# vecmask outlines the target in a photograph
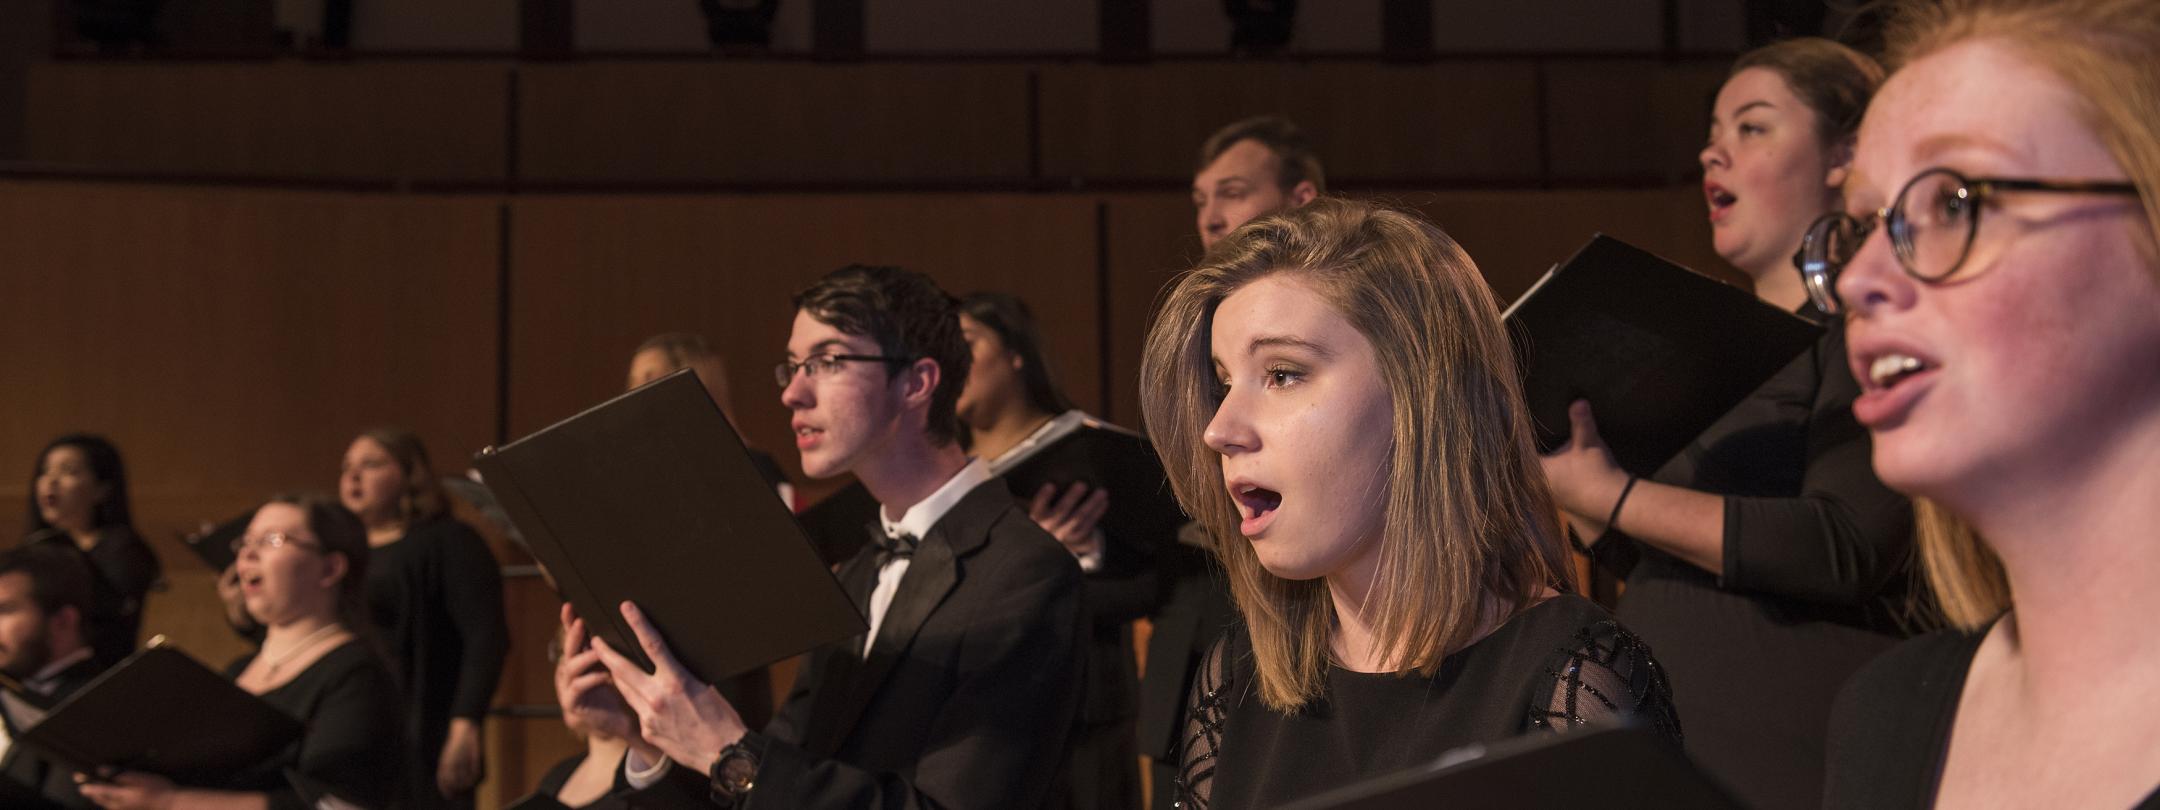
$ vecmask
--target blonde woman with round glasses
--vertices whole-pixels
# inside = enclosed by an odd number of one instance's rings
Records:
[[[1873,435],[1873,463],[1885,482],[1920,499],[1919,544],[1925,572],[1956,630],[1912,640],[1875,661],[1849,684],[1835,711],[1826,806],[1843,808],[2160,807],[2160,727],[2148,720],[2160,706],[2160,587],[2160,542],[2160,241],[2160,3],[2142,0],[1946,0],[1902,5],[1888,32],[1895,71],[1867,113],[1843,213],[1817,227],[1809,257],[1816,292],[1849,321],[1850,365],[1865,388],[1853,411]]]

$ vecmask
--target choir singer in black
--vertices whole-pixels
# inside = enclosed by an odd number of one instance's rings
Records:
[[[882,505],[874,541],[840,567],[837,577],[869,618],[868,636],[833,643],[813,653],[775,719],[762,730],[750,730],[716,690],[685,672],[632,603],[620,608],[657,669],[651,675],[598,640],[586,644],[584,624],[565,611],[569,705],[597,727],[633,740],[625,774],[633,787],[653,782],[674,766],[708,773],[717,805],[752,808],[1040,808],[1054,796],[1079,707],[1084,666],[1080,567],[959,444],[955,404],[970,364],[953,299],[926,277],[899,269],[859,267],[839,269],[798,294],[787,360],[776,370],[806,474],[822,478],[852,471]]]

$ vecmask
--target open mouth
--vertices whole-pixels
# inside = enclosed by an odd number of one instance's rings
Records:
[[[1710,217],[1713,221],[1721,219],[1737,201],[1737,197],[1722,187],[1714,184],[1706,184],[1705,189],[1706,202],[1709,208]]]
[[[1936,362],[1901,350],[1890,350],[1879,354],[1860,354],[1855,356],[1855,371],[1862,388],[1861,396],[1853,403],[1853,416],[1864,426],[1877,430],[1892,429],[1899,425],[1932,386],[1929,382],[1942,367]]]
[[[1283,499],[1279,492],[1253,484],[1240,482],[1232,485],[1230,491],[1239,508],[1242,519],[1240,529],[1245,536],[1252,537],[1264,532],[1280,509]]]
[[[816,443],[823,434],[824,430],[812,427],[799,425],[794,428],[795,442],[799,448],[806,448]]]
[[[1869,386],[1876,389],[1887,390],[1908,379],[1931,369],[1931,365],[1925,360],[1907,355],[1895,353],[1878,356],[1869,365],[1867,378]]]

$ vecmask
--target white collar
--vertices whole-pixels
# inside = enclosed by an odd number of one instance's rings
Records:
[[[968,463],[931,495],[910,507],[898,520],[889,519],[883,506],[879,510],[880,523],[888,535],[906,534],[920,540],[955,505],[978,486],[992,479],[988,466],[980,459],[971,457]]]
[[[87,646],[79,648],[72,653],[58,658],[50,662],[25,683],[26,687],[34,684],[49,688],[49,682],[62,672],[80,662],[89,659],[93,651]],[[47,688],[33,687],[46,692]]]

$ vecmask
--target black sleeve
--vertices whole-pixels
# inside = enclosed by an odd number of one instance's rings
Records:
[[[1797,497],[1726,497],[1725,507],[1722,587],[1834,604],[1857,605],[1875,597],[1910,564],[1912,520],[1910,501],[1886,487],[1871,469],[1871,438],[1850,413],[1859,390],[1846,364],[1843,329],[1832,328],[1814,350],[1820,382],[1807,426],[1806,463],[1801,491]]]
[[[1647,647],[1641,640],[1612,620],[1604,620],[1579,631],[1568,648],[1559,650],[1544,672],[1551,686],[1536,691],[1528,711],[1529,725],[1563,733],[1578,727],[1628,721],[1636,722],[1679,747],[1682,742],[1682,731],[1667,678]]]
[[[1217,753],[1220,749],[1232,684],[1226,662],[1229,639],[1227,635],[1214,642],[1201,662],[1186,703],[1185,722],[1176,751],[1178,758],[1177,794],[1181,806],[1190,810],[1205,810],[1210,806]]]
[[[162,564],[142,538],[133,531],[124,527],[108,533],[88,554],[98,573],[118,590],[130,603],[139,607],[146,594],[159,578]]]
[[[994,595],[976,607],[979,619],[956,660],[958,679],[954,694],[930,729],[912,779],[890,772],[876,772],[816,754],[767,734],[748,734],[743,741],[761,760],[746,808],[851,808],[859,810],[908,810],[1031,807],[1042,805],[1060,767],[1079,710],[1084,662],[1079,568],[1061,551],[1017,558],[1013,567],[969,573],[1000,583]],[[1016,512],[1011,519],[1025,521],[1027,516]]]
[[[488,712],[509,643],[503,604],[500,566],[482,540],[470,528],[454,521],[444,521],[445,528],[436,543],[441,559],[446,608],[460,640],[458,675],[451,705],[452,717],[480,719]]]
[[[313,716],[306,718],[306,730],[294,770],[327,786],[334,793],[369,807],[388,807],[402,783],[402,712],[395,685],[387,671],[369,659],[367,665],[355,666],[325,687]],[[309,810],[299,795],[288,787],[266,793],[272,810]]]

